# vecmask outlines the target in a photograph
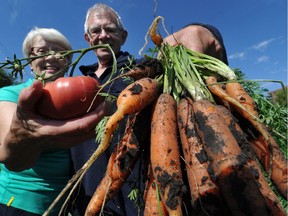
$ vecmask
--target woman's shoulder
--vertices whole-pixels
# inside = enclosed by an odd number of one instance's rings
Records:
[[[25,88],[29,86],[33,83],[33,79],[28,79],[27,81],[19,84],[7,86],[0,88],[0,101],[8,101],[17,103],[20,92]]]

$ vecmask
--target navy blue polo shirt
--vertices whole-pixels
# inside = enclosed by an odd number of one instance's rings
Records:
[[[83,179],[80,190],[77,193],[77,200],[72,204],[77,206],[78,214],[83,216],[89,202],[97,187],[104,175],[106,170],[109,158],[115,146],[122,137],[119,135],[124,133],[125,125],[125,121],[120,123],[118,135],[114,135],[111,143],[109,149],[102,154],[100,156],[89,169],[86,173]],[[134,202],[129,199],[128,196],[132,189],[130,184],[128,182],[134,181],[136,182],[141,173],[140,164],[140,160],[135,166],[131,174],[126,182],[121,188],[121,189],[112,200],[108,201],[104,210],[105,215],[117,215],[121,216],[134,215],[138,215],[138,210],[135,206]],[[71,155],[75,171],[79,170],[97,148],[99,143],[96,143],[94,139],[93,139],[71,148]],[[103,74],[98,78],[95,74],[98,64],[96,63],[92,65],[82,66],[78,67],[84,75],[93,77],[103,84],[111,77],[112,67],[107,68]],[[117,97],[121,92],[130,83],[126,78],[121,78],[106,86],[103,91]],[[117,76],[123,73],[123,68],[127,68],[127,65],[133,57],[127,52],[120,52],[117,58],[117,71],[113,74],[112,78]],[[143,59],[138,59],[133,61],[133,64],[139,63],[145,61],[144,57]],[[74,211],[73,215],[77,215]]]

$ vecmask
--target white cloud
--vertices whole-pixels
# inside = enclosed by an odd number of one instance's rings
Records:
[[[245,59],[245,53],[243,52],[238,52],[240,53],[235,53],[228,56],[229,59],[238,59],[242,60]]]
[[[16,21],[18,16],[18,12],[16,11],[12,11],[10,15],[10,18],[12,22],[15,22]]]
[[[10,21],[12,22],[16,22],[18,18],[18,11],[17,9],[19,5],[19,1],[15,0],[7,0],[7,7],[10,12],[11,12],[10,15]]]
[[[267,62],[269,59],[269,57],[267,56],[259,56],[261,57],[257,58],[257,63]]]
[[[267,48],[270,43],[275,39],[273,38],[271,39],[262,41],[252,46],[253,49],[262,51]]]

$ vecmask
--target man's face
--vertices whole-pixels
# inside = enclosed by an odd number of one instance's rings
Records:
[[[125,42],[128,33],[124,30],[120,30],[115,19],[107,14],[99,14],[99,12],[93,12],[90,16],[87,23],[88,25],[88,33],[85,33],[85,38],[91,47],[92,46],[105,44],[109,44],[113,51],[116,56],[120,52],[121,47]],[[100,48],[95,50],[95,52],[99,60],[103,62],[103,61],[108,62],[112,59],[112,54],[108,48]]]

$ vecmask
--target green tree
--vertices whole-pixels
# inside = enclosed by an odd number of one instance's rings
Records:
[[[2,87],[11,85],[16,83],[15,78],[12,77],[12,75],[6,73],[4,69],[2,68],[0,68],[0,88]]]
[[[275,103],[277,103],[282,106],[287,106],[287,87],[284,89],[282,89],[276,92]]]

